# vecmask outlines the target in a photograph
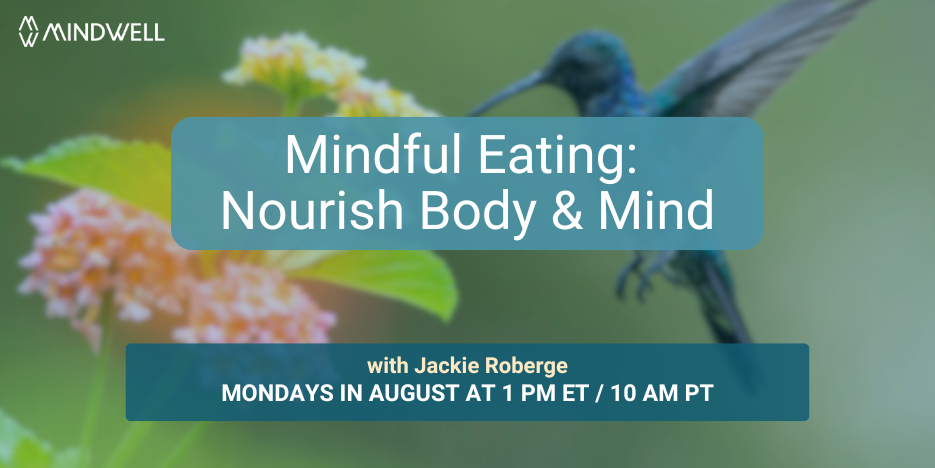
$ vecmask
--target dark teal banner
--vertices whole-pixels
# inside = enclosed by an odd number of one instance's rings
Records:
[[[179,244],[188,249],[469,249],[688,249],[748,249],[759,243],[764,227],[763,133],[754,120],[743,118],[189,118],[177,123],[172,135],[172,233]]]
[[[722,345],[718,344],[161,344],[131,344],[127,346],[126,418],[135,421],[190,421],[209,420],[294,421],[305,420],[328,421],[550,421],[586,420],[593,421],[803,421],[809,418],[809,346],[801,344]]]

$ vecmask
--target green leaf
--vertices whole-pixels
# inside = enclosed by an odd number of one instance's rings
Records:
[[[99,135],[89,135],[66,140],[49,148],[44,152],[26,161],[11,158],[3,161],[4,165],[20,173],[53,180],[70,186],[92,188],[108,194],[130,204],[150,211],[169,221],[171,212],[171,160],[169,150],[158,144],[135,141],[123,142]]]
[[[38,438],[30,431],[22,426],[15,420],[0,409],[0,467],[11,467],[15,466],[15,457],[22,441],[38,441]]]
[[[290,277],[318,280],[393,299],[415,306],[437,316],[446,322],[451,319],[458,301],[458,293],[453,276],[447,265],[440,257],[429,251],[373,251],[355,250],[335,252],[306,267],[288,272]]]
[[[78,467],[80,458],[80,451],[76,446],[68,449],[57,452],[54,456],[51,468],[74,468]]]
[[[18,468],[51,468],[53,455],[50,447],[46,444],[35,439],[22,439],[17,445],[13,455],[12,466]]]
[[[159,144],[139,142],[122,142],[98,135],[90,135],[67,140],[26,161],[8,159],[2,163],[17,172],[53,180],[72,186],[96,189],[137,207],[148,210],[168,220],[171,216],[171,159],[169,151]],[[281,269],[294,278],[314,279],[402,301],[425,310],[448,322],[453,314],[458,298],[453,276],[444,261],[428,251],[271,251],[264,254],[264,263]]]
[[[77,466],[77,450],[71,449],[55,453],[50,444],[41,440],[31,431],[22,426],[0,408],[0,468],[73,468]]]

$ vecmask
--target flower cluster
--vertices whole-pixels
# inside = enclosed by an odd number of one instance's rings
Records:
[[[47,300],[47,315],[66,319],[97,349],[101,333],[99,319],[106,295],[110,294],[119,319],[137,322],[148,320],[155,311],[185,315],[186,326],[176,331],[175,338],[188,342],[240,342],[251,341],[274,342],[327,342],[327,331],[334,323],[334,315],[321,311],[300,288],[288,282],[279,271],[245,265],[225,264],[223,278],[197,278],[189,264],[196,252],[185,251],[173,241],[169,224],[147,212],[127,205],[95,191],[81,190],[49,206],[46,213],[31,216],[31,221],[38,231],[32,251],[19,262],[30,274],[20,287],[22,293],[41,293]]]
[[[410,94],[393,89],[384,81],[374,81],[359,74],[366,66],[365,60],[330,46],[323,48],[303,33],[290,34],[286,33],[276,39],[258,38],[245,40],[241,48],[240,62],[237,67],[224,73],[222,77],[227,82],[239,85],[255,82],[269,86],[285,95],[289,106],[308,98],[324,96],[335,101],[337,108],[336,116],[361,117],[412,117],[437,116],[435,112],[421,107]]]
[[[263,37],[245,40],[240,51],[241,57],[239,65],[223,74],[223,79],[229,83],[241,85],[251,82],[255,82],[267,85],[288,96],[300,99],[340,91],[356,80],[360,71],[366,67],[365,60],[332,47],[323,48],[303,33],[291,34],[286,33],[274,40]]]
[[[187,265],[190,254],[174,242],[168,225],[151,214],[114,201],[105,195],[88,190],[82,190],[48,207],[48,213],[31,216],[31,221],[38,231],[33,251],[21,260],[21,265],[30,270],[30,274],[20,287],[20,292],[38,292],[47,297],[47,315],[68,318],[74,328],[83,333],[94,345],[98,340],[100,328],[96,321],[106,291],[113,290],[113,302],[119,311],[118,316],[124,320],[141,321],[149,318],[153,310],[181,313],[186,288],[191,279]]]
[[[360,78],[353,87],[349,87],[341,91],[336,98],[338,104],[337,115],[348,117],[431,117],[439,115],[433,111],[421,107],[410,94],[401,92],[390,87],[386,81],[373,81],[366,78]]]
[[[187,326],[175,330],[174,338],[181,342],[234,343],[327,343],[327,330],[335,324],[336,318],[332,312],[323,311],[298,286],[287,281],[283,274],[278,270],[247,264],[225,263],[223,276],[198,283],[192,290],[190,317]]]

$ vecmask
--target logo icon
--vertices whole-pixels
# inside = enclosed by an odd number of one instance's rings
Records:
[[[35,21],[33,16],[24,16],[19,28],[19,35],[24,47],[33,47],[39,35],[39,29]],[[23,31],[24,25],[27,29],[27,38],[23,38]]]

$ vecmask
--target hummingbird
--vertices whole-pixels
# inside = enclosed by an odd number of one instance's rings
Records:
[[[858,14],[870,0],[852,0],[844,4],[833,0],[792,0],[773,8],[734,30],[694,57],[685,62],[651,91],[645,92],[638,86],[633,65],[621,39],[608,32],[596,30],[579,33],[558,47],[545,67],[508,86],[474,109],[468,116],[477,116],[510,97],[536,86],[546,84],[556,86],[571,95],[581,117],[752,117],[760,106],[798,69],[807,57],[821,48]],[[622,300],[628,276],[637,275],[641,278],[637,294],[641,301],[652,276],[659,273],[675,284],[688,287],[698,297],[704,317],[714,336],[720,343],[750,343],[751,339],[735,301],[734,284],[724,252],[715,250],[659,252],[643,272],[644,255],[636,250],[619,275],[616,290]]]

